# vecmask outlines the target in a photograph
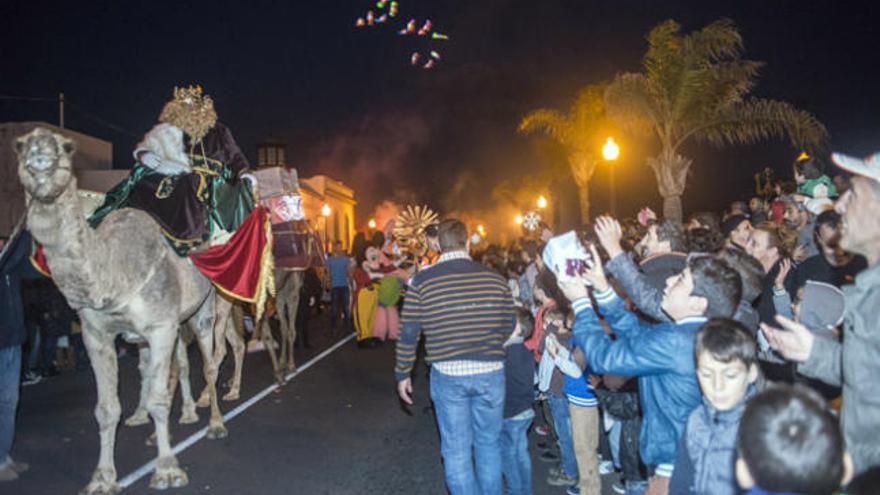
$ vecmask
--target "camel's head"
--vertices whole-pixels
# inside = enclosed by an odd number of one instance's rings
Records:
[[[51,203],[65,190],[72,178],[72,157],[75,151],[75,144],[73,140],[44,128],[37,128],[15,140],[15,149],[19,162],[19,177],[27,193],[36,200],[45,203]]]

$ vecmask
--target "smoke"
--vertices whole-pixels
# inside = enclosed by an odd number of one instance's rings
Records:
[[[317,146],[312,153],[310,162],[315,168],[315,172],[343,181],[354,189],[358,203],[356,212],[361,223],[371,211],[374,216],[384,215],[393,210],[390,205],[414,202],[418,196],[414,184],[418,179],[411,164],[416,160],[418,152],[424,148],[429,141],[430,133],[428,124],[419,116],[410,114],[391,113],[381,116],[368,115],[360,118],[333,138]],[[381,228],[382,223],[376,218]]]
[[[396,217],[401,211],[400,205],[390,200],[384,200],[373,209],[371,216],[376,221],[377,229],[383,230],[388,222]]]

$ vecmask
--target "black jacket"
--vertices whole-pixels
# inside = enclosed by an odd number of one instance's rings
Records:
[[[534,390],[535,362],[534,355],[521,343],[515,343],[505,347],[505,399],[503,415],[505,419],[515,416],[532,407],[534,399]]]
[[[30,250],[32,243],[31,236],[26,231],[11,240],[12,244],[0,262],[0,348],[4,348],[22,345],[26,339],[26,331],[24,323],[24,314],[21,293],[21,279],[26,278],[38,278],[42,276],[30,263]]]

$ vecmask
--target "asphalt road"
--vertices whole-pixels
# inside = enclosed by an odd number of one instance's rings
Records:
[[[405,410],[397,399],[392,372],[394,355],[393,343],[374,349],[359,349],[352,339],[228,422],[229,437],[222,440],[201,439],[178,455],[178,460],[189,476],[189,485],[169,493],[242,494],[446,494],[435,420],[429,406],[425,368],[420,364],[414,378],[415,406]],[[22,390],[17,433],[13,451],[14,458],[31,463],[31,470],[15,482],[0,484],[0,494],[74,494],[86,484],[98,459],[97,425],[92,415],[96,394],[92,372],[69,372]],[[131,428],[120,424],[117,440],[116,465],[120,480],[154,458],[156,449],[145,445],[153,424]],[[240,401],[221,403],[224,414],[272,384],[268,356],[261,352],[246,355]],[[136,356],[120,358],[120,396],[124,419],[136,407],[139,382]],[[313,320],[312,349],[297,349],[297,363],[301,366],[339,340],[328,336],[324,319]],[[549,464],[538,462],[537,436],[531,433],[535,495],[565,493],[565,489],[545,484]],[[201,408],[199,424],[178,426],[179,395],[172,411],[172,444],[178,443],[207,424],[207,411]],[[198,351],[191,349],[193,387],[197,394],[202,385]],[[157,493],[148,488],[149,474],[122,491],[126,494]],[[221,371],[221,382],[231,374],[228,358]],[[605,478],[606,493],[612,493]]]

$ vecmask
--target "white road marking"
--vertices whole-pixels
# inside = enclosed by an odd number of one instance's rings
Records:
[[[274,383],[223,415],[224,422],[227,423],[268,395],[276,391],[279,387],[279,383]],[[313,365],[333,352],[356,336],[356,334],[352,333],[319,354],[294,371],[289,373],[285,377],[285,384]],[[156,460],[155,458],[121,479],[118,483],[121,488],[125,489],[155,470]],[[172,447],[172,452],[175,456],[204,438],[207,432],[207,425]]]

